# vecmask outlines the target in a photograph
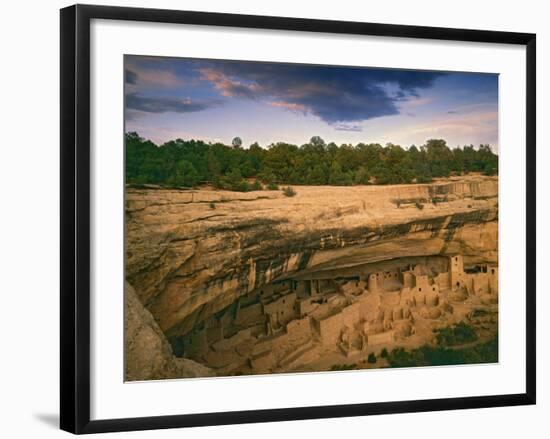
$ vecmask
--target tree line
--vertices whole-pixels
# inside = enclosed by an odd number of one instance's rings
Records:
[[[177,139],[158,145],[132,132],[126,134],[126,181],[130,184],[153,184],[166,186],[191,187],[208,183],[223,189],[243,191],[262,189],[264,184],[270,189],[276,189],[278,184],[309,185],[353,185],[378,184],[429,183],[434,178],[477,172],[492,175],[498,174],[498,157],[488,145],[467,145],[461,148],[449,148],[444,139],[432,139],[418,147],[413,145],[406,149],[396,144],[381,145],[374,143],[345,144],[338,146],[334,143],[327,143],[318,136],[312,137],[309,143],[299,146],[282,142],[271,144],[265,149],[255,143],[244,149],[240,138],[235,138],[230,146],[220,143],[207,143],[200,140],[187,140]]]

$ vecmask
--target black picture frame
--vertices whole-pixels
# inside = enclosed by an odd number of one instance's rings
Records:
[[[536,280],[536,186],[536,34],[352,22],[167,10],[79,5],[62,8],[60,22],[61,146],[61,231],[61,278],[60,423],[61,429],[77,434],[137,430],[295,420],[411,412],[417,412],[535,404],[536,398]],[[297,31],[472,42],[511,44],[526,46],[526,146],[527,150],[526,243],[526,392],[515,394],[341,405],[143,417],[137,418],[90,420],[90,123],[90,23],[92,19],[119,20]]]

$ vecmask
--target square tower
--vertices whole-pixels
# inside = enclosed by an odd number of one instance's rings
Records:
[[[367,285],[369,292],[372,293],[378,292],[380,274],[381,273],[377,272],[376,273],[372,273],[368,276]]]
[[[464,273],[463,261],[463,259],[461,255],[454,255],[450,257],[451,271],[452,272]]]
[[[461,255],[454,255],[449,257],[450,268],[451,286],[452,289],[456,288],[462,285],[464,277],[463,259]]]

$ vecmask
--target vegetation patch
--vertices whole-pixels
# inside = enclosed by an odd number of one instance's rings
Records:
[[[296,192],[292,187],[288,186],[284,188],[283,189],[283,194],[288,197],[292,197],[296,195]]]
[[[330,370],[333,371],[352,370],[358,369],[357,368],[357,364],[353,363],[351,364],[341,364],[343,365],[337,364],[333,365]]]
[[[327,143],[318,136],[313,136],[309,142],[301,146],[280,142],[260,147],[256,142],[246,149],[239,138],[230,145],[193,140],[177,139],[158,145],[132,132],[126,134],[126,183],[134,185],[153,185],[177,187],[194,187],[204,184],[211,184],[220,189],[245,192],[254,189],[247,179],[254,179],[264,183],[268,189],[278,184],[330,185],[347,186],[351,185],[386,184],[429,183],[435,178],[472,172],[481,172],[487,175],[498,175],[498,156],[491,151],[489,145],[481,145],[475,149],[473,145],[450,149],[444,139],[431,139],[419,147],[413,145],[406,149],[396,144],[381,145],[374,143],[360,143],[356,145]]]
[[[440,329],[436,330],[436,338],[438,346],[455,346],[473,342],[477,340],[478,336],[473,328],[473,327],[462,321],[457,324],[450,327]]]
[[[259,180],[255,180],[252,184],[251,186],[251,190],[256,191],[263,190],[263,186]]]
[[[417,349],[410,351],[400,348],[395,349],[390,352],[387,358],[390,367],[406,367],[429,366],[448,365],[467,364],[494,363],[498,362],[498,337],[488,342],[471,347],[459,349],[455,349],[441,346],[434,346],[425,345]]]

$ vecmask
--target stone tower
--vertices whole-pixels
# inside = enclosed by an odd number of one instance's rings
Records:
[[[378,292],[378,278],[379,274],[377,273],[371,273],[368,277],[368,288],[369,292],[373,293]]]
[[[463,283],[464,275],[463,259],[461,255],[454,255],[449,258],[450,266],[451,288],[456,288]]]

